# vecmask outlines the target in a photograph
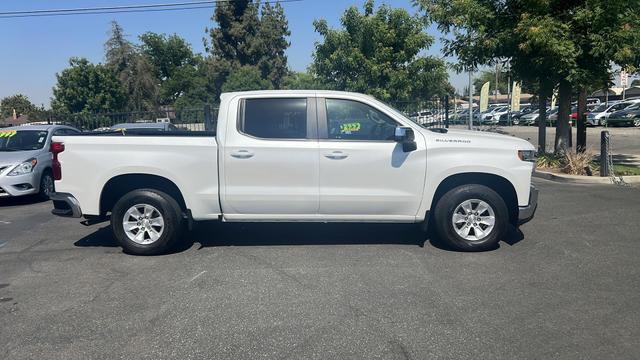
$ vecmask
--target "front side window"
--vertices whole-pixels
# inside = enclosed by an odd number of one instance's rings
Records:
[[[380,111],[366,104],[351,100],[333,99],[326,99],[327,123],[329,139],[355,140],[380,141],[394,140],[395,134],[395,130],[398,125],[393,119]]]
[[[240,130],[244,133],[258,138],[277,139],[307,139],[307,98],[275,98],[273,99],[246,99],[244,105],[244,115]]]

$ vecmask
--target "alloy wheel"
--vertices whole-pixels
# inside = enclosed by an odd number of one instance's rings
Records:
[[[458,235],[466,240],[473,241],[480,241],[484,239],[491,233],[495,226],[495,213],[493,209],[489,204],[482,200],[476,199],[469,199],[458,205],[454,211],[451,221],[454,229]]]
[[[138,204],[129,208],[125,213],[123,217],[122,223],[124,231],[128,238],[132,241],[139,244],[146,245],[150,244],[158,240],[162,235],[165,226],[163,216],[154,206],[147,204]]]

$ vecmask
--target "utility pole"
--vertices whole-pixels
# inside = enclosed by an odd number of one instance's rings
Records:
[[[508,115],[507,113],[508,121],[508,125],[511,126],[512,117],[512,110],[511,106],[512,102],[511,96],[512,98],[511,89],[511,81],[510,66],[510,62],[511,61],[507,62],[507,71],[508,79],[507,83],[508,87],[508,100],[507,98],[508,104]]]
[[[496,63],[496,67],[495,76],[496,80],[494,96],[494,101],[497,105],[498,101],[498,94],[499,76],[499,63]]]
[[[473,95],[472,86],[472,72],[470,67],[469,70],[469,79],[468,90],[469,102],[468,107],[469,105],[469,110],[468,129],[472,131],[473,125],[473,106],[472,93]]]

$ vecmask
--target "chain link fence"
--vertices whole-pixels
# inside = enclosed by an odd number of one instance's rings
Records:
[[[62,124],[72,126],[83,131],[90,131],[95,132],[108,131],[135,124],[140,124],[140,126],[154,126],[150,124],[157,124],[158,129],[165,125],[175,130],[200,131],[211,131],[215,130],[218,108],[207,104],[199,107],[185,108],[177,110],[171,109],[162,109],[151,111],[118,112],[108,113],[77,113],[73,114],[65,113],[49,113],[47,117],[46,123],[53,124]]]

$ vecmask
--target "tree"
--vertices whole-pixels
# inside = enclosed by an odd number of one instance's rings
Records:
[[[449,35],[444,41],[445,54],[458,56],[461,67],[475,67],[494,63],[502,59],[509,59],[514,73],[521,80],[535,82],[538,87],[541,110],[557,83],[560,110],[556,134],[555,151],[565,151],[570,145],[569,110],[573,89],[580,89],[580,93],[586,94],[585,88],[590,85],[599,88],[605,88],[610,77],[612,63],[632,71],[640,65],[640,54],[632,50],[640,47],[640,15],[638,11],[640,0],[539,1],[531,0],[520,1],[478,0],[453,1],[449,0],[414,0],[426,12],[427,18],[437,23],[440,30]],[[541,111],[540,120],[541,126],[539,151],[544,151],[544,132],[545,114]]]
[[[257,67],[249,66],[244,66],[235,71],[230,75],[227,78],[221,89],[222,92],[245,91],[271,89],[271,83],[267,80],[263,78],[261,73]]]
[[[106,66],[114,73],[121,84],[127,100],[127,109],[134,111],[148,111],[156,108],[158,101],[158,82],[155,77],[156,71],[151,62],[145,55],[140,53],[136,47],[131,42],[127,40],[122,27],[117,22],[113,21],[109,38],[105,44],[105,52]]]
[[[164,34],[157,34],[152,32],[148,32],[140,35],[141,45],[140,47],[142,55],[148,58],[154,70],[153,72],[159,84],[160,103],[164,105],[173,104],[180,97],[189,91],[197,82],[195,78],[197,72],[197,67],[202,61],[201,57],[195,55],[190,45],[182,38],[175,34],[168,36]]]
[[[127,40],[123,28],[115,21],[111,21],[111,29],[109,37],[104,46],[105,52],[106,65],[113,69],[114,72],[119,75],[124,72],[130,69],[136,51],[132,43]]]
[[[57,74],[57,83],[53,90],[52,108],[57,111],[72,113],[83,112],[119,111],[124,109],[127,101],[125,92],[114,71],[105,65],[90,63],[86,58],[71,58],[69,62],[70,67]]]
[[[290,34],[288,27],[288,22],[284,14],[284,10],[279,2],[274,7],[268,2],[263,5],[258,36],[256,56],[257,60],[256,66],[260,69],[262,76],[270,81],[276,89],[281,88],[283,80],[289,72],[287,66],[287,57],[285,53],[290,44],[287,38]]]
[[[454,91],[448,82],[448,76],[444,61],[435,57],[421,55],[433,42],[433,38],[424,32],[425,24],[419,17],[411,16],[405,9],[394,9],[384,4],[374,11],[374,0],[366,0],[363,14],[355,7],[351,7],[345,11],[341,19],[342,29],[330,29],[325,19],[314,21],[315,30],[324,38],[316,46],[311,71],[324,83],[335,89],[359,92],[370,94],[382,100],[403,102],[419,100],[428,100],[435,95],[441,95]]]
[[[324,84],[317,78],[312,74],[308,72],[290,72],[284,79],[282,88],[292,90],[319,90],[328,88],[326,84]]]
[[[481,88],[486,82],[490,82],[490,93],[494,93],[495,89],[496,81],[496,71],[494,70],[492,71],[482,71],[479,76],[473,79],[473,83],[476,95],[478,95]],[[508,88],[507,81],[508,73],[505,71],[500,71],[498,74],[499,81],[498,84],[498,91],[502,94],[508,94]]]
[[[278,4],[273,6],[268,3],[263,4],[261,13],[259,3],[248,0],[239,0],[230,2],[217,2],[212,20],[217,23],[218,27],[207,29],[209,40],[205,41],[205,45],[211,55],[207,67],[211,72],[210,80],[214,83],[216,91],[216,98],[219,94],[220,88],[230,74],[242,67],[253,66],[259,70],[261,78],[268,80],[271,87],[280,88],[283,80],[287,73],[287,59],[285,52],[290,43],[285,39],[289,36],[288,24],[282,7]]]
[[[33,104],[31,102],[28,97],[22,94],[11,95],[0,100],[0,118],[2,119],[13,116],[14,109],[17,116],[24,115],[28,115],[36,111],[37,107]]]

